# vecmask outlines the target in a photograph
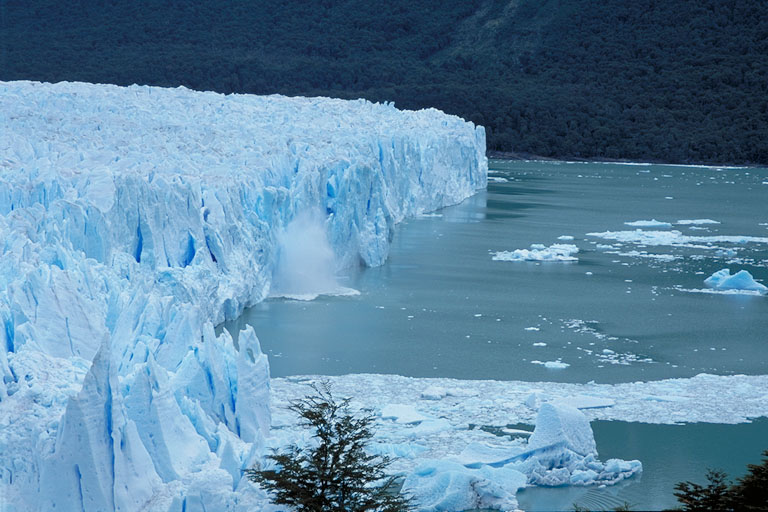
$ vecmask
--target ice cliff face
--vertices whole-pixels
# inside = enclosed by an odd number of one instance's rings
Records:
[[[386,259],[393,226],[403,218],[459,202],[487,184],[484,129],[434,110],[410,112],[364,101],[223,95],[188,90],[62,83],[0,82],[0,510],[222,510],[246,508],[262,499],[240,476],[261,451],[270,424],[268,363],[252,330],[241,332],[237,347],[226,332],[217,337],[212,326],[262,300],[268,293],[279,256],[279,240],[287,225],[302,212],[318,211],[337,266],[354,264],[379,265]]]

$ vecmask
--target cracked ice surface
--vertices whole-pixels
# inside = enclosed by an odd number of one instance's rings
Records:
[[[229,510],[261,503],[264,495],[242,480],[240,471],[261,454],[270,422],[268,364],[252,329],[240,334],[237,348],[226,331],[217,337],[212,326],[262,300],[269,293],[284,228],[301,212],[318,212],[337,267],[359,262],[377,266],[386,259],[393,226],[402,219],[459,202],[487,184],[484,129],[434,110],[411,112],[362,101],[202,93],[188,90],[65,83],[0,82],[0,506],[22,511],[63,507],[68,510]]]

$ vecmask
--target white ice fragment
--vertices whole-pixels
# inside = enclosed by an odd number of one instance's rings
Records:
[[[545,362],[536,360],[532,360],[531,363],[536,364],[542,365],[550,369],[564,369],[570,366],[570,364],[566,363],[559,360],[553,361],[547,361]]]
[[[684,219],[680,220],[676,220],[675,224],[680,225],[703,225],[716,224],[720,224],[720,222],[715,220],[709,219]]]
[[[554,262],[567,262],[578,261],[578,258],[573,255],[579,252],[578,246],[570,244],[554,244],[548,247],[541,244],[532,244],[530,249],[519,249],[512,251],[499,251],[494,253],[492,259],[496,261],[531,261]]]
[[[732,275],[729,269],[725,268],[714,273],[704,281],[707,286],[719,290],[733,290],[754,291],[763,294],[768,292],[768,287],[756,281],[748,271],[742,270]]]
[[[732,235],[698,236],[684,235],[679,231],[675,230],[667,231],[637,229],[632,231],[598,232],[586,233],[589,236],[618,241],[618,242],[652,246],[666,245],[673,246],[684,246],[691,247],[695,244],[732,243],[734,244],[753,243],[768,244],[768,237],[759,237],[743,235]],[[694,245],[697,248],[717,250],[717,246]]]
[[[651,220],[642,220],[626,222],[624,224],[635,227],[646,227],[667,228],[671,228],[672,224],[668,222],[660,221],[653,219]]]

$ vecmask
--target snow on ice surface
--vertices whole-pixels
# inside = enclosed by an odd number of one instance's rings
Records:
[[[409,112],[365,101],[214,94],[187,90],[66,83],[0,82],[0,433],[0,496],[13,510],[64,509],[230,510],[263,504],[264,495],[242,479],[241,471],[263,452],[270,423],[268,363],[251,328],[240,334],[237,347],[227,332],[216,337],[213,327],[274,292],[300,296],[334,291],[334,270],[359,261],[377,266],[386,259],[393,226],[402,219],[459,202],[487,184],[484,129],[434,110]],[[311,289],[294,286],[301,278],[296,264],[317,265]],[[313,235],[316,253],[296,252],[293,239]],[[293,222],[308,214],[309,222]]]
[[[742,270],[732,275],[729,269],[725,268],[714,273],[704,281],[706,285],[717,290],[728,290],[751,291],[757,292],[763,294],[768,292],[768,287],[754,280],[753,276],[747,270]]]
[[[512,251],[500,251],[493,253],[492,259],[496,261],[530,261],[553,262],[566,262],[579,261],[574,255],[578,253],[578,246],[570,244],[554,244],[548,247],[541,244],[532,244],[530,249],[519,249]]]

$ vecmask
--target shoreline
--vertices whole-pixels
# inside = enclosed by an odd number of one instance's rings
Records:
[[[487,158],[492,159],[514,161],[536,161],[559,162],[598,163],[635,164],[662,165],[674,166],[697,167],[736,168],[764,168],[768,166],[755,163],[738,163],[696,162],[692,161],[679,163],[650,158],[642,161],[619,158],[612,158],[596,157],[590,158],[561,156],[561,157],[544,156],[530,153],[492,150],[486,150],[486,154]]]

